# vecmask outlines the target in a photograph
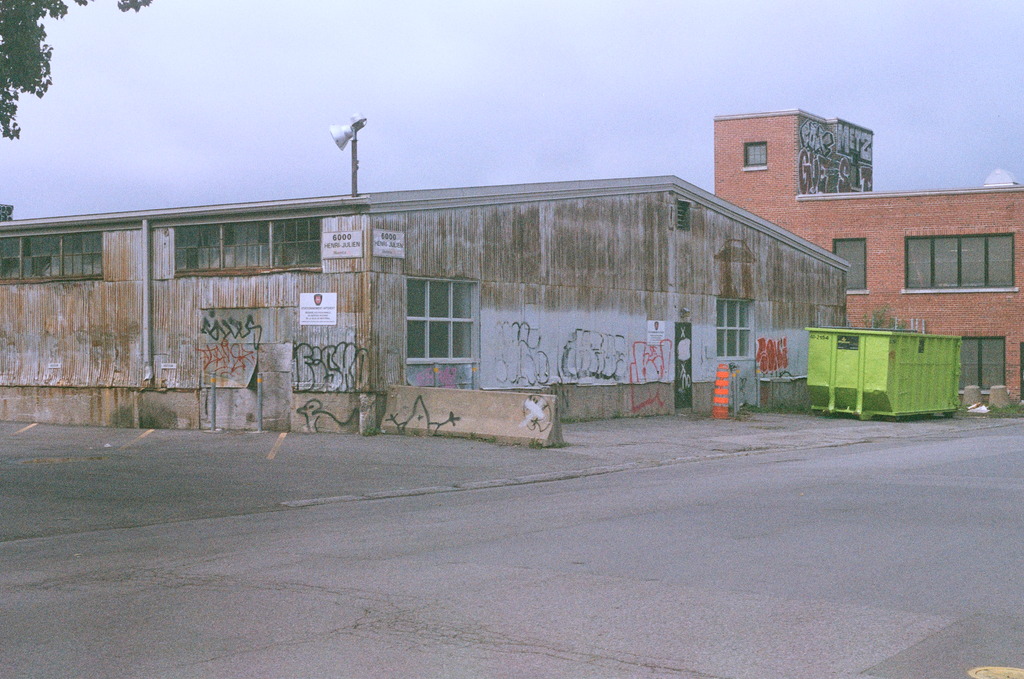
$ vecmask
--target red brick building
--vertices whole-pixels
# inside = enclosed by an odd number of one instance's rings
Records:
[[[846,258],[852,263],[847,282],[847,316],[849,325],[865,327],[895,319],[925,332],[963,336],[961,384],[978,384],[984,389],[1003,383],[1019,399],[1024,383],[1019,360],[1024,350],[1024,300],[1017,285],[1024,277],[1024,263],[1015,260],[1015,242],[1024,235],[1024,189],[1005,172],[995,171],[982,187],[953,190],[873,192],[872,131],[840,120],[823,118],[798,110],[769,113],[721,116],[715,119],[715,194]]]

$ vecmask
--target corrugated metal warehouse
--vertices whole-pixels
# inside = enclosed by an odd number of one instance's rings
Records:
[[[808,325],[837,325],[845,318],[845,261],[674,176],[420,191],[14,221],[0,223],[0,419],[123,426],[200,428],[215,420],[223,428],[318,431],[372,429],[389,417],[383,396],[394,386],[525,391],[557,395],[562,419],[671,413],[679,409],[709,410],[717,364],[736,364],[734,389],[747,404],[759,400],[761,384],[805,374]]]

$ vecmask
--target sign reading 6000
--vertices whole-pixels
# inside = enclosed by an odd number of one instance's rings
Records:
[[[363,231],[343,231],[341,232],[323,232],[322,237],[322,255],[323,259],[340,258],[360,258],[363,253]]]

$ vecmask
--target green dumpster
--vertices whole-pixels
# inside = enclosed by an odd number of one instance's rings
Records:
[[[902,331],[807,327],[809,333],[808,368],[808,388],[813,410],[856,414],[863,420],[876,416],[900,416],[934,413],[951,415],[959,409],[960,336],[932,335]]]

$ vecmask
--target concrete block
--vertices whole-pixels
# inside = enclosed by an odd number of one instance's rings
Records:
[[[983,402],[980,386],[975,385],[964,386],[964,389],[962,399],[962,405],[969,406],[974,404]]]
[[[563,442],[557,406],[557,397],[550,394],[396,386],[389,389],[385,416],[381,429],[388,433],[420,435],[439,435],[488,438],[503,442],[525,444],[535,443],[545,446],[559,445]]]
[[[989,400],[989,407],[1006,407],[1010,405],[1010,399],[1007,387],[1004,385],[997,385],[990,387]]]

